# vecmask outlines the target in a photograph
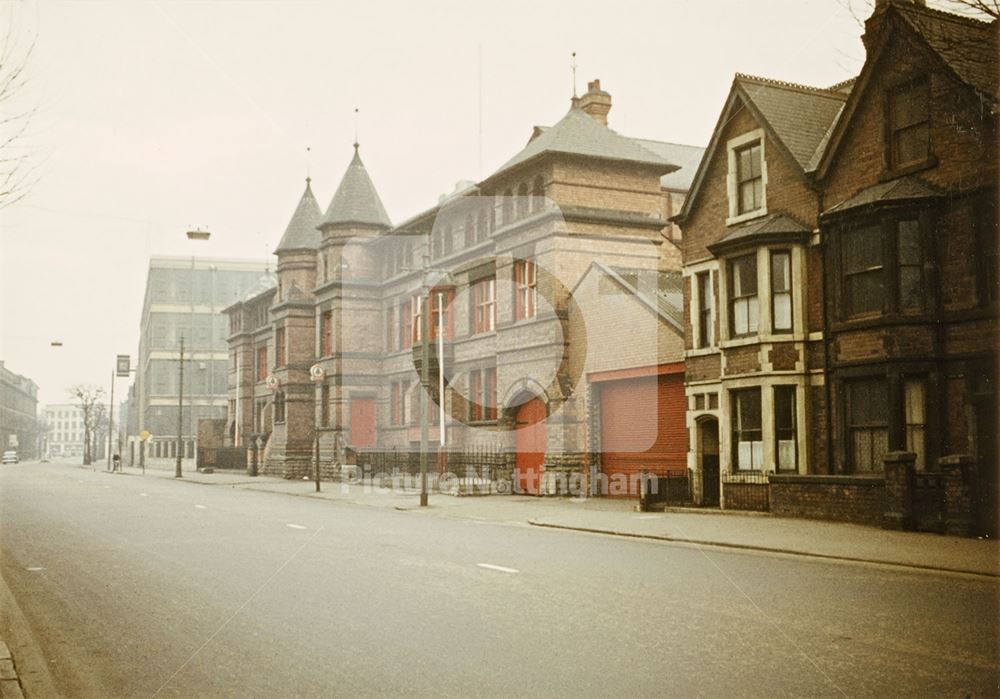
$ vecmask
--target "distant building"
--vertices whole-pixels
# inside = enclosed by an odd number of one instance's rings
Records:
[[[128,417],[128,459],[138,462],[138,434],[147,430],[150,434],[147,458],[175,459],[178,433],[178,399],[180,346],[183,338],[185,356],[182,427],[184,458],[193,458],[197,420],[210,418],[225,419],[227,412],[227,348],[228,322],[221,310],[240,298],[268,269],[265,261],[202,258],[152,257],[150,261],[142,315],[133,410]]]
[[[43,410],[43,414],[46,431],[43,436],[42,445],[43,453],[49,457],[72,456],[82,456],[85,431],[83,413],[78,404],[47,404]]]
[[[24,376],[16,374],[5,367],[4,362],[0,359],[0,450],[16,449],[22,458],[35,458],[38,452],[37,387],[34,381]]]

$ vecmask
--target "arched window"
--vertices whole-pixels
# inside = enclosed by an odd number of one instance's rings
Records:
[[[514,217],[514,209],[513,194],[512,190],[508,188],[503,194],[502,209],[502,225],[506,225],[512,221]]]
[[[528,214],[529,212],[528,188],[526,183],[521,183],[518,189],[517,210],[518,217],[522,217]]]
[[[473,227],[473,221],[471,213],[468,213],[465,218],[464,223],[464,246],[471,246],[476,240],[476,236]]]
[[[448,255],[452,253],[454,249],[454,234],[452,226],[449,224],[444,228],[443,235],[443,254]]]
[[[538,211],[542,209],[544,205],[544,183],[541,175],[537,175],[534,180],[532,191],[532,211]]]

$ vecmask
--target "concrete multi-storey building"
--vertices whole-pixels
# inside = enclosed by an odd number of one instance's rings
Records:
[[[973,482],[971,500],[980,531],[995,531],[996,461],[997,62],[996,25],[926,8],[920,2],[880,1],[865,28],[866,61],[858,78],[825,89],[738,75],[680,216],[684,254],[689,463],[699,485],[699,502],[880,523],[898,509],[896,473],[886,462],[912,461],[903,481],[909,503],[929,503],[940,525],[958,506],[945,499]],[[969,462],[963,486],[951,488],[939,474],[954,461]],[[915,511],[904,516],[916,526],[923,515]]]
[[[0,359],[0,450],[17,450],[22,459],[37,457],[39,447],[38,440],[39,435],[37,407],[37,394],[38,388],[34,381],[27,377],[15,373],[5,367],[4,362]]]
[[[77,404],[68,404],[49,404],[45,405],[43,414],[46,431],[43,453],[50,457],[71,456],[83,456],[85,429],[83,412]]]
[[[230,307],[230,437],[239,445],[262,436],[264,470],[294,478],[308,473],[317,448],[322,468],[344,465],[363,449],[412,453],[420,444],[421,409],[427,409],[433,444],[441,439],[452,458],[467,451],[492,450],[509,455],[507,480],[528,493],[565,492],[570,479],[596,493],[611,476],[684,467],[680,268],[679,231],[666,217],[680,208],[693,171],[675,164],[698,162],[702,149],[622,136],[606,126],[612,98],[595,80],[555,126],[535,128],[526,146],[484,181],[463,183],[434,207],[393,226],[357,150],[325,214],[307,186],[277,250],[276,281]],[[647,417],[624,442],[601,432],[601,424],[628,404],[629,388]],[[431,343],[427,392],[420,384],[424,333]],[[655,415],[680,427],[661,440]]]
[[[181,342],[183,338],[185,356],[182,425],[184,458],[193,460],[197,425],[200,419],[224,420],[227,413],[227,319],[221,310],[240,297],[267,272],[268,263],[261,261],[203,258],[153,257],[150,262],[142,314],[138,361],[136,366],[135,413],[128,439],[128,457],[137,464],[140,432],[147,431],[151,436],[146,449],[147,459],[171,459],[176,457],[178,431],[179,365]]]

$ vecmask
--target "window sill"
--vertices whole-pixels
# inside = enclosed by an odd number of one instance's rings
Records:
[[[728,217],[725,222],[726,226],[734,225],[765,216],[767,215],[767,210],[765,206],[760,209]]]
[[[698,348],[685,351],[685,356],[690,357],[705,356],[720,353],[720,348],[716,346],[712,346],[710,347]]]

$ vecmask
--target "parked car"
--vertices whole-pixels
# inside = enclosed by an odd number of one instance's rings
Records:
[[[8,450],[3,453],[0,463],[5,464],[12,463],[16,464],[19,463],[19,460],[17,452],[13,450]]]

